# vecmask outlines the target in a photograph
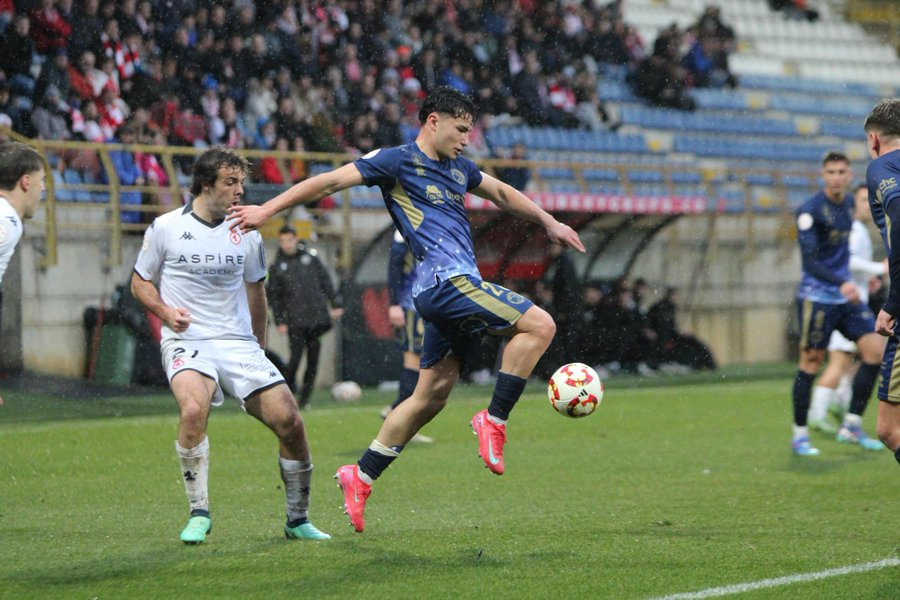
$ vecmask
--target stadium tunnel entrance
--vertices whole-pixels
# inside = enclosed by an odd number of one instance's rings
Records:
[[[394,228],[390,225],[381,231],[358,253],[348,281],[344,282],[343,296],[346,310],[341,327],[340,377],[370,386],[399,377],[402,360],[388,317],[389,296],[387,287],[388,255]],[[610,282],[628,273],[636,258],[654,237],[683,214],[694,211],[601,212],[572,210],[562,212],[552,211],[555,217],[578,231],[587,251],[583,254],[571,250],[580,284],[595,280]],[[550,243],[543,228],[490,206],[481,210],[471,206],[469,213],[478,264],[484,278],[530,296],[536,281],[543,279],[550,262],[548,251]],[[486,344],[497,343],[486,336]],[[495,352],[485,352],[490,358]]]

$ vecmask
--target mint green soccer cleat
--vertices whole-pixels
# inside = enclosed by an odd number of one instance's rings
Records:
[[[820,454],[819,450],[811,445],[809,438],[804,436],[792,440],[792,449],[794,453],[799,456],[816,456]]]
[[[286,525],[284,531],[286,539],[326,540],[331,539],[330,535],[319,530],[309,522],[306,522],[293,527]]]
[[[870,438],[859,426],[851,426],[853,427],[842,426],[838,432],[836,438],[838,442],[858,445],[865,450],[877,451],[883,449],[884,445],[878,440]]]
[[[197,515],[190,518],[186,526],[180,534],[180,540],[186,544],[199,544],[204,542],[208,534],[211,534],[211,518]]]

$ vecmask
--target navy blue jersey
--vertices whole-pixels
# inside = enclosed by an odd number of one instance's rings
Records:
[[[418,263],[413,295],[458,275],[469,275],[481,279],[475,258],[470,224],[464,205],[466,192],[481,185],[482,175],[474,162],[464,157],[436,161],[430,158],[414,143],[376,150],[354,162],[366,185],[379,187],[391,216]]]
[[[391,305],[397,305],[407,310],[414,310],[412,287],[417,274],[415,259],[399,232],[395,231],[390,248],[388,274],[388,287]]]
[[[824,193],[820,191],[801,205],[796,212],[799,244],[801,249],[802,263],[802,277],[798,293],[799,298],[826,304],[840,304],[848,302],[840,292],[840,285],[852,279],[849,269],[849,236],[852,226],[853,196],[847,193],[842,202],[837,204],[829,200]]]
[[[874,221],[880,230],[889,262],[890,286],[888,298],[884,306],[886,312],[895,317],[900,316],[900,228],[895,227],[895,223],[900,223],[900,149],[885,154],[872,161],[867,168],[866,182],[869,193],[869,202]]]

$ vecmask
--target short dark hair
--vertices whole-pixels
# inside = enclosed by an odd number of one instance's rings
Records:
[[[288,234],[295,235],[296,237],[296,230],[291,225],[287,224],[284,224],[280,229],[278,233],[279,235]]]
[[[864,128],[866,132],[876,130],[883,135],[891,137],[900,137],[900,98],[893,98],[880,101],[871,111],[865,121]]]
[[[243,155],[232,149],[220,146],[214,146],[199,156],[193,167],[193,178],[190,191],[194,197],[203,192],[203,185],[213,185],[217,179],[219,169],[223,167],[231,167],[240,169],[245,175],[249,170],[249,162]]]
[[[474,120],[477,115],[477,108],[472,98],[455,88],[445,85],[434,88],[424,100],[419,112],[419,120],[422,125],[426,122],[428,115],[434,112],[448,114],[455,118],[470,117]]]
[[[860,182],[855,185],[853,189],[855,195],[859,190],[864,190],[868,191],[868,189],[867,184],[863,182]]]
[[[16,141],[8,141],[0,143],[0,189],[7,190],[13,190],[22,176],[27,174],[36,172],[44,168],[44,163],[39,153],[32,147]]]
[[[844,162],[848,164],[850,162],[848,158],[844,153],[837,151],[830,151],[823,156],[822,164],[824,165],[831,162]]]

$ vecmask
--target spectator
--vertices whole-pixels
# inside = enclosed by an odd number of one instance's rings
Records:
[[[65,140],[71,137],[68,121],[69,107],[62,98],[59,89],[52,85],[46,89],[43,97],[31,116],[31,123],[40,139],[51,140]]]
[[[93,80],[95,71],[95,55],[90,50],[85,50],[79,57],[76,63],[68,65],[67,69],[71,92],[74,96],[82,101],[92,100],[96,94]]]
[[[13,29],[7,28],[0,44],[4,50],[0,54],[0,67],[6,75],[12,93],[31,96],[34,90],[35,82],[31,75],[31,68],[36,49],[30,33],[31,27],[31,19],[26,15],[21,13],[15,16]]]
[[[109,157],[115,171],[119,186],[141,186],[145,185],[145,179],[131,150],[126,147],[125,149],[109,151]],[[140,191],[129,190],[119,192],[119,201],[122,208],[120,214],[121,222],[133,224],[141,222],[143,212],[139,209],[142,203]],[[137,133],[132,125],[128,124],[122,127],[118,133],[118,139],[113,139],[113,142],[128,145],[137,143]],[[109,183],[110,177],[104,171],[103,176],[105,183]]]
[[[99,14],[99,0],[85,0],[81,4],[81,8],[73,14],[71,22],[71,30],[68,47],[73,58],[80,56],[86,51],[93,51],[101,46],[99,35],[103,28],[103,22]]]
[[[275,184],[284,184],[291,178],[289,174],[283,158],[279,156],[267,155],[260,161],[259,168],[260,176],[263,182]],[[287,152],[289,148],[288,140],[283,137],[278,137],[275,142],[274,150],[281,152]]]
[[[35,48],[39,54],[49,55],[58,48],[66,48],[68,38],[72,29],[70,24],[66,22],[55,6],[55,0],[40,0],[40,6],[34,9],[31,15],[32,24],[31,35],[34,41]]]
[[[497,168],[497,176],[500,180],[504,181],[516,189],[521,191],[526,189],[531,177],[531,170],[526,164],[504,167]],[[523,161],[527,159],[525,143],[517,142],[512,147],[508,159],[516,161]]]
[[[5,117],[4,124],[13,130],[21,132],[26,130],[29,125],[27,112],[18,106],[10,93],[9,84],[5,79],[0,79],[0,116]]]
[[[341,301],[335,290],[331,277],[315,250],[308,248],[305,242],[299,241],[293,228],[286,224],[279,232],[279,251],[270,269],[266,291],[272,309],[277,330],[282,335],[287,335],[290,348],[290,358],[284,374],[291,391],[297,393],[300,408],[308,406],[318,368],[320,345],[319,337],[332,328],[333,322],[341,318],[343,311]],[[296,373],[305,350],[307,364],[298,394],[296,386]]]
[[[46,90],[51,85],[56,86],[62,98],[70,98],[71,84],[68,71],[69,67],[68,55],[66,48],[58,48],[54,51],[52,60],[45,61],[42,66],[40,75],[37,80],[35,87],[33,98],[37,102],[43,97]]]
[[[708,369],[712,370],[716,369],[716,363],[709,348],[695,337],[681,333],[678,329],[677,322],[677,316],[678,305],[677,300],[678,290],[674,287],[670,287],[665,290],[663,297],[649,308],[647,315],[647,320],[650,327],[657,333],[657,360],[661,363],[660,370],[679,370],[672,365],[680,365],[693,370]]]

